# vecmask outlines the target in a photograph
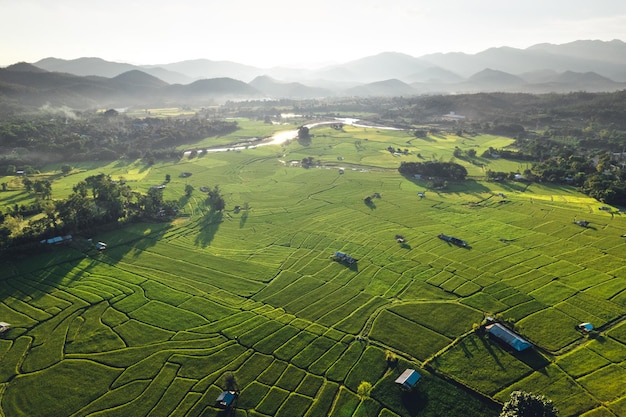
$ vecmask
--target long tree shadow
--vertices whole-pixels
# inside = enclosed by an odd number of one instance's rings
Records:
[[[545,371],[545,367],[550,364],[549,360],[540,353],[533,348],[532,348],[519,352],[513,352],[513,355],[530,367],[536,371]]]
[[[241,216],[240,218],[239,227],[242,228],[244,227],[248,217],[248,210],[245,210]]]
[[[202,227],[195,240],[195,244],[204,248],[209,245],[213,240],[220,226],[223,221],[223,211],[216,211],[212,209],[204,216],[200,223]]]
[[[91,235],[90,242],[81,244],[86,255],[95,259],[112,265],[117,263],[130,254],[136,257],[149,248],[157,244],[169,230],[173,227],[171,223],[156,223],[140,222],[121,229],[114,230],[106,233],[96,233]],[[102,251],[97,250],[94,245],[98,241],[106,242],[107,248]]]
[[[492,357],[494,361],[501,370],[506,370],[505,366],[503,365],[498,356],[494,350],[494,345],[495,343],[499,351],[503,349],[498,340],[494,340],[487,335],[484,335],[479,338],[483,344],[485,349]]]

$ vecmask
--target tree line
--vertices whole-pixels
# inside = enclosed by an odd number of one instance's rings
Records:
[[[143,218],[156,219],[173,215],[178,209],[178,202],[163,200],[163,187],[153,187],[145,194],[134,191],[122,181],[112,180],[110,176],[103,174],[88,177],[74,186],[72,192],[66,199],[53,201],[40,199],[28,210],[12,210],[0,215],[0,249],[8,247],[13,244],[18,244],[70,233],[83,232],[100,225],[125,223]],[[23,215],[43,214],[43,216],[35,216],[22,227],[20,221]]]
[[[70,117],[55,113],[17,116],[0,122],[0,172],[14,175],[14,168],[43,163],[101,160],[114,160],[120,158],[155,160],[182,156],[174,147],[186,143],[192,143],[207,137],[231,133],[238,128],[237,122],[211,118],[199,115],[187,118],[133,118],[114,111],[105,113],[83,112],[72,113]]]
[[[436,178],[448,180],[460,181],[465,180],[468,173],[466,169],[462,165],[452,162],[437,162],[433,161],[419,162],[407,162],[403,161],[398,169],[398,170],[403,176],[414,177],[416,174],[428,178]]]

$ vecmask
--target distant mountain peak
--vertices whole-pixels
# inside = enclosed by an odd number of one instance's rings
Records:
[[[112,78],[115,81],[127,83],[131,83],[136,85],[149,86],[154,86],[156,87],[169,85],[160,79],[140,70],[135,69],[123,73]]]
[[[29,63],[23,62],[19,62],[17,63],[6,67],[6,70],[13,71],[27,72],[31,72],[38,73],[47,72],[47,71]]]

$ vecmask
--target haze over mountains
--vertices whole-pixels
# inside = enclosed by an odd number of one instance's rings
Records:
[[[442,53],[414,57],[401,53],[389,52],[319,69],[259,68],[234,62],[199,59],[159,65],[140,66],[106,61],[98,58],[81,58],[73,60],[46,58],[32,64],[19,63],[0,70],[0,95],[33,103],[42,100],[73,106],[108,105],[122,106],[143,103],[189,103],[230,98],[311,98],[341,96],[400,96],[503,91],[539,93],[581,91],[613,91],[626,89],[626,43],[619,40],[607,41],[578,41],[562,45],[540,44],[524,49],[504,47],[492,48],[476,54]]]

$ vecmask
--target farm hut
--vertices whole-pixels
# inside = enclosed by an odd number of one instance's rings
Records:
[[[488,333],[496,337],[509,345],[518,351],[522,351],[532,346],[532,344],[521,337],[500,323],[495,323],[486,326],[485,328]]]
[[[401,235],[395,235],[395,238],[398,243],[404,243],[405,241],[405,237]]]
[[[0,322],[0,334],[5,332],[9,330],[10,328],[10,324],[5,322]]]
[[[582,227],[588,227],[590,223],[588,221],[584,220],[578,220],[580,221],[575,221],[574,223]]]
[[[336,251],[333,256],[335,260],[340,262],[344,262],[348,264],[354,264],[357,260],[346,254],[342,252]]]
[[[461,239],[451,236],[446,235],[442,233],[438,235],[439,238],[447,242],[451,243],[460,247],[467,247],[468,243],[465,241]]]
[[[107,248],[107,244],[103,242],[97,242],[95,246],[97,250],[99,250],[101,251],[106,249]]]
[[[339,168],[339,171],[338,169],[339,174],[344,174],[344,168]]]
[[[394,382],[399,385],[402,389],[410,390],[414,387],[421,377],[421,375],[416,371],[412,369],[406,369]]]
[[[72,240],[72,235],[66,235],[64,236],[57,236],[52,238],[41,240],[40,243],[51,244],[60,244],[64,242],[71,242]]]
[[[222,408],[228,408],[232,405],[237,395],[238,394],[234,391],[224,391],[217,397],[216,402],[216,406]]]
[[[578,325],[577,326],[578,330],[580,330],[584,332],[589,332],[593,330],[594,328],[593,324],[589,323],[590,322],[586,322]]]

